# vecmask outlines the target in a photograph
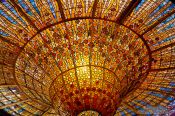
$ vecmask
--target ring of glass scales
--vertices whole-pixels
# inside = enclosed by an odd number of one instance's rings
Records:
[[[67,112],[71,114],[77,114],[82,110],[92,109],[106,115],[109,112],[114,112],[115,106],[119,104],[121,100],[118,96],[123,97],[127,95],[128,91],[134,90],[141,81],[138,81],[145,77],[147,72],[149,59],[146,47],[140,38],[133,32],[127,28],[110,21],[86,19],[79,20],[73,20],[58,24],[48,28],[37,34],[33,39],[29,41],[20,54],[16,62],[15,72],[17,83],[21,89],[28,97],[45,104],[52,104],[59,113]]]
[[[77,115],[80,116],[101,116],[98,112],[91,110],[87,110],[89,111],[84,111]]]

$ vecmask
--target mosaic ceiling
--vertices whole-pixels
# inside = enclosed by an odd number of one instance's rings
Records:
[[[17,116],[41,116],[113,116],[158,115],[170,115],[175,112],[175,4],[168,0],[0,0],[0,108],[12,115]]]

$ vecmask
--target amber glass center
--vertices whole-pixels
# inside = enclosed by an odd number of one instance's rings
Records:
[[[79,113],[83,110],[88,109],[94,109],[97,111],[101,112],[106,113],[106,114],[114,111],[119,96],[118,96],[120,88],[120,82],[116,74],[111,71],[111,70],[101,67],[93,65],[94,66],[90,65],[86,66],[81,66],[74,69],[72,69],[60,75],[55,79],[51,85],[50,92],[51,98],[53,101],[54,107],[57,108],[61,107],[69,112],[74,112],[75,114]]]

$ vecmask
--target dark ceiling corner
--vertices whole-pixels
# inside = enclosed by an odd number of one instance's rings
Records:
[[[13,116],[9,114],[5,111],[1,109],[0,110],[0,116]]]
[[[5,2],[5,0],[0,0],[0,3]]]
[[[172,1],[175,5],[175,0],[169,0]]]

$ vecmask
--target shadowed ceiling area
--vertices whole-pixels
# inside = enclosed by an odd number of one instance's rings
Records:
[[[171,116],[175,111],[175,4],[169,0],[0,0],[0,109],[14,116],[72,116],[117,116],[154,115],[166,115]]]

